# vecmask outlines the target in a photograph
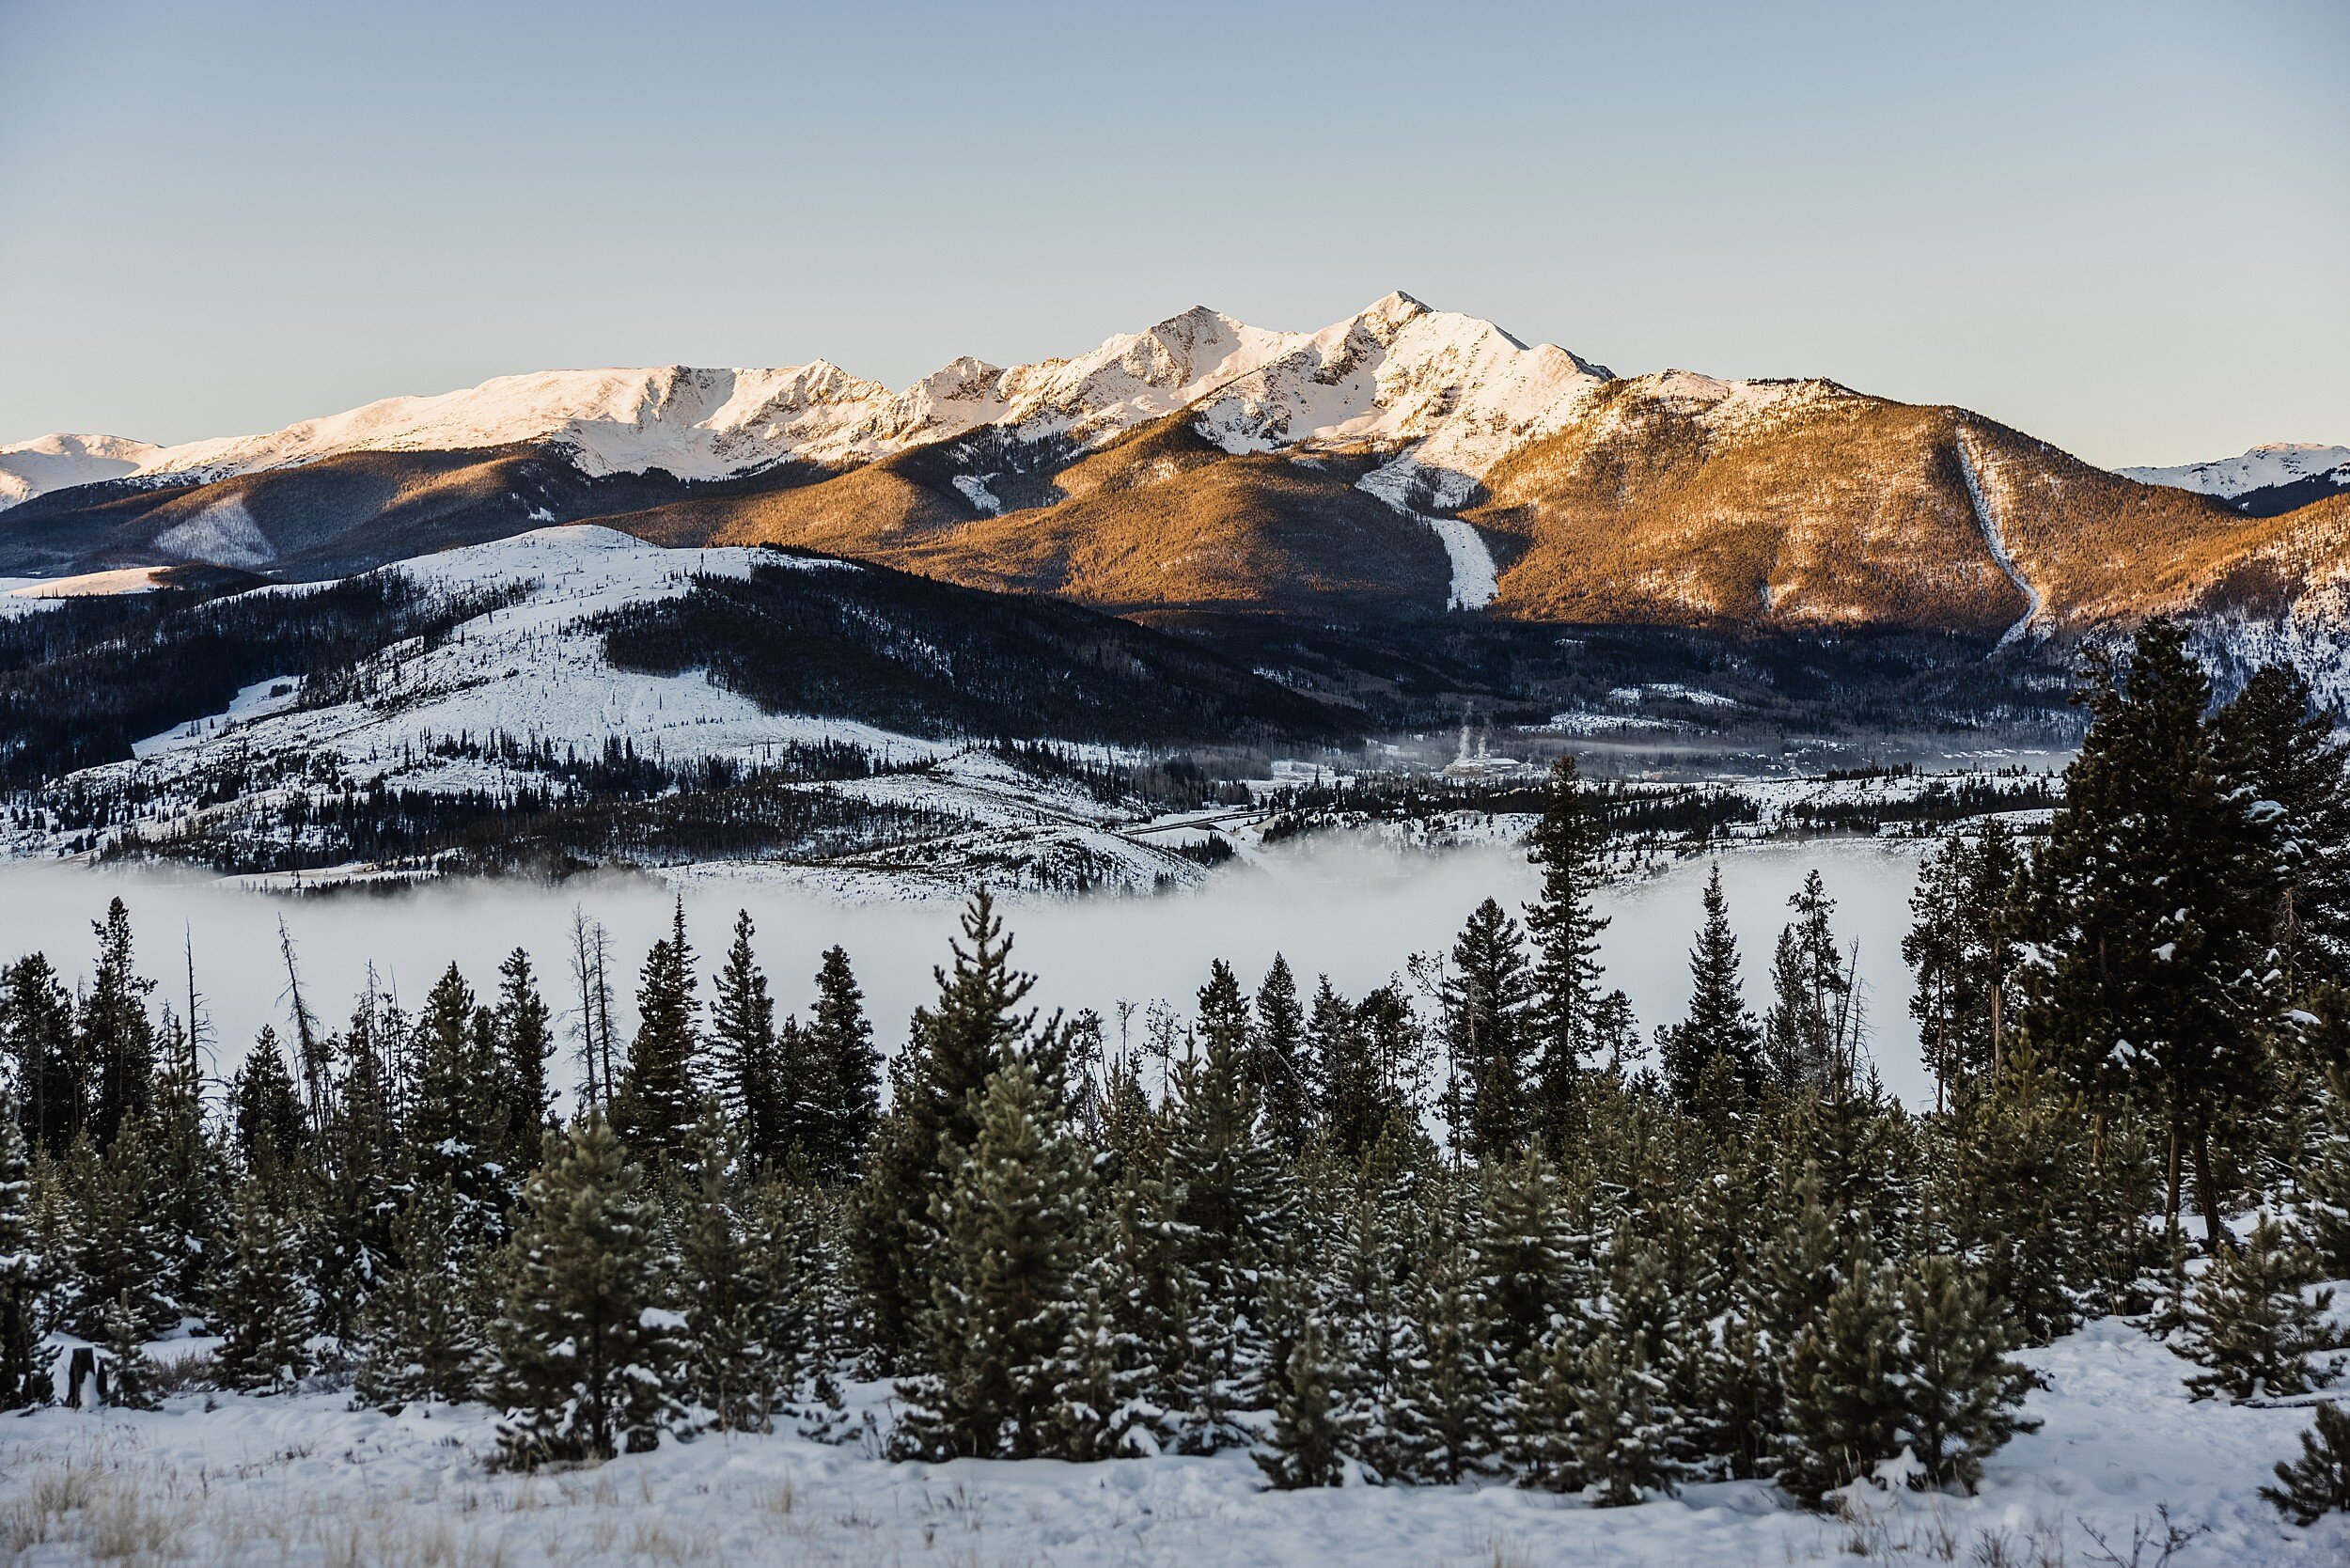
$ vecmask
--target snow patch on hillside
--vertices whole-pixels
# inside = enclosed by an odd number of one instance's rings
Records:
[[[2029,635],[2043,611],[2043,597],[2010,555],[1997,506],[1986,493],[1971,432],[1962,428],[1956,441],[1963,479],[1973,511],[1993,559],[2027,599],[2025,613],[2003,632],[1993,651],[2003,650]]]

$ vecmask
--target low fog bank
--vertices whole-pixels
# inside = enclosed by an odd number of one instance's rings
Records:
[[[286,978],[277,945],[281,916],[297,947],[306,999],[317,1013],[339,1023],[373,962],[380,982],[413,1006],[453,959],[478,992],[494,987],[496,964],[516,945],[529,949],[552,1006],[572,1012],[568,941],[575,905],[612,932],[615,990],[631,1002],[638,962],[670,921],[670,893],[643,877],[588,878],[556,887],[522,884],[437,885],[391,894],[284,898],[177,871],[100,870],[23,861],[0,867],[0,960],[41,949],[70,983],[87,975],[95,945],[89,928],[113,895],[124,897],[135,923],[140,971],[159,980],[158,997],[183,1006],[185,940],[224,1074],[264,1023],[284,1023]],[[1251,992],[1276,951],[1284,952],[1305,989],[1323,972],[1352,997],[1402,974],[1411,953],[1447,951],[1466,915],[1488,895],[1515,909],[1535,892],[1538,877],[1519,852],[1485,845],[1428,854],[1324,838],[1280,846],[1260,867],[1230,867],[1195,894],[1023,902],[1006,907],[1017,963],[1040,978],[1031,1000],[1046,1009],[1097,1009],[1116,1037],[1118,1000],[1138,1004],[1167,997],[1186,1014],[1214,958],[1229,959]],[[1888,1086],[1912,1105],[1932,1103],[1907,1007],[1911,980],[1900,955],[1919,850],[1857,839],[1742,848],[1721,857],[1750,1003],[1768,1006],[1768,961],[1791,895],[1814,866],[1838,902],[1836,927],[1847,944],[1856,938],[1874,1054]],[[747,907],[759,928],[755,945],[781,1006],[805,1008],[821,950],[837,942],[848,949],[885,1050],[902,1042],[908,1013],[932,993],[932,967],[945,961],[959,906],[946,902],[843,906],[789,886],[744,882],[688,888],[685,910],[705,982],[729,940],[736,908]],[[1610,983],[1625,989],[1646,1035],[1682,1014],[1689,991],[1686,959],[1710,860],[1697,859],[1606,893],[1603,949]],[[569,1053],[554,1065],[558,1083],[574,1077]]]

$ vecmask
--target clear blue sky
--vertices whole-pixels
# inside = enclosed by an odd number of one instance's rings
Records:
[[[1634,372],[1674,365],[1727,375],[1821,374],[1904,400],[1960,401],[2108,464],[2201,460],[2267,439],[2350,441],[2350,3],[2053,4],[1165,5],[270,4],[0,0],[0,442],[63,428],[171,441],[271,428],[393,393],[444,390],[509,371],[584,364],[787,364],[822,355],[897,385],[965,351],[1004,363],[1076,351],[1199,302],[1272,327],[1321,326],[1395,287]]]

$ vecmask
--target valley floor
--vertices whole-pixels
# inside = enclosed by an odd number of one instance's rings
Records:
[[[583,1470],[522,1477],[490,1471],[492,1416],[475,1407],[391,1416],[352,1410],[341,1392],[274,1398],[179,1394],[159,1413],[43,1411],[0,1422],[0,1557],[27,1565],[128,1562],[473,1565],[741,1564],[1382,1564],[1679,1568],[1683,1565],[1957,1562],[2030,1568],[2104,1564],[2255,1567],[2350,1560],[2350,1517],[2295,1531],[2256,1495],[2273,1462],[2295,1452],[2308,1410],[2189,1403],[2181,1380],[2186,1364],[2127,1324],[2107,1321],[2027,1356],[2047,1384],[2028,1407],[2044,1425],[1995,1456],[1974,1498],[1858,1487],[1841,1520],[1796,1512],[1763,1482],[1694,1486],[1684,1496],[1611,1511],[1505,1485],[1269,1493],[1245,1453],[1076,1466],[1056,1462],[889,1465],[860,1445],[828,1446],[791,1436],[705,1438]],[[2165,1526],[2192,1538],[2167,1558]]]

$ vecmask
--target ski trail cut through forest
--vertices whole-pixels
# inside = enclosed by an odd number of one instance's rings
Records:
[[[1976,518],[1987,546],[1998,565],[2028,599],[2025,614],[2006,629],[1993,649],[1995,655],[2024,636],[2041,613],[2043,602],[2040,593],[2028,579],[2008,550],[1998,513],[1982,482],[1970,431],[1961,428],[1956,441],[1964,482]]]

